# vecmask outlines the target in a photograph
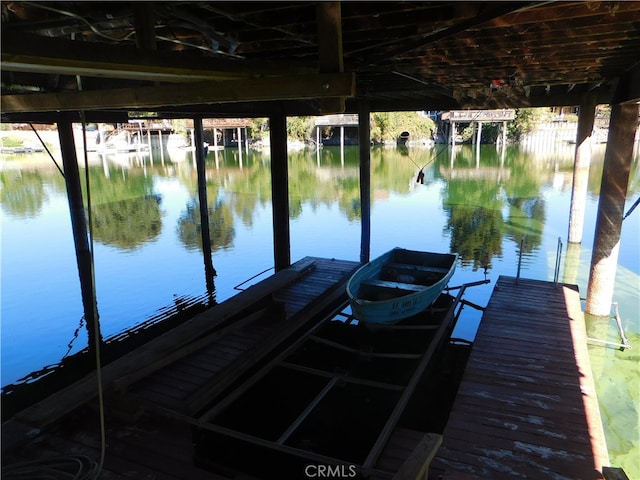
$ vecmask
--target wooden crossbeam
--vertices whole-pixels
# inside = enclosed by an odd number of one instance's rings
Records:
[[[216,59],[183,55],[172,52],[160,52],[149,49],[151,42],[146,42],[147,49],[136,49],[129,46],[106,45],[102,43],[73,41],[61,38],[45,37],[8,31],[2,33],[1,67],[5,71],[74,75],[135,80],[170,82],[177,83],[246,78],[258,78],[269,76],[308,74],[317,71],[317,67],[270,61]]]
[[[325,73],[339,73],[344,71],[341,16],[341,9],[340,2],[322,2],[317,5],[316,10],[318,36],[319,58],[319,71]],[[327,98],[321,100],[321,107],[324,114],[335,113],[343,113],[345,110],[345,98],[343,97]]]
[[[224,103],[282,100],[316,99],[336,97],[351,97],[355,95],[355,76],[351,74],[341,74],[318,74],[220,81],[221,82],[203,82],[181,85],[165,85],[161,86],[34,94],[4,95],[1,99],[1,106],[3,113],[91,110],[140,109],[168,106],[200,105]]]

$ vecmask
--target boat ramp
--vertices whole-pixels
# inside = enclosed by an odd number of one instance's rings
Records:
[[[335,478],[403,479],[600,478],[608,460],[586,348],[584,325],[577,287],[538,281],[499,277],[472,347],[459,348],[448,338],[463,305],[462,291],[450,291],[427,313],[384,332],[367,332],[353,324],[344,287],[359,263],[308,256],[102,368],[103,402],[99,398],[95,373],[19,413],[2,427],[3,477],[10,472],[6,467],[24,461],[23,468],[37,468],[54,459],[61,468],[102,469],[102,479],[204,479],[311,478],[321,471]],[[101,410],[105,419],[103,430],[99,420]]]

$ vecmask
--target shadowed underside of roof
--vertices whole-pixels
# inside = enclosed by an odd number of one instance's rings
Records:
[[[164,116],[205,115],[230,115],[259,116],[281,112],[291,115],[355,112],[363,101],[372,111],[489,108],[578,104],[583,93],[594,92],[601,103],[636,101],[640,98],[640,2],[359,2],[207,2],[185,1],[136,2],[2,2],[2,109],[4,122],[26,117],[46,117],[50,112],[83,110],[103,114],[152,109]]]

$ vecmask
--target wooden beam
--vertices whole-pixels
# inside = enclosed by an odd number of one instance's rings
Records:
[[[434,433],[426,433],[422,439],[402,465],[392,480],[409,480],[427,478],[430,464],[442,443],[442,435]]]
[[[290,240],[289,207],[288,168],[287,133],[287,123],[286,116],[282,114],[277,114],[269,117],[270,135],[271,163],[273,227],[274,255],[274,264],[276,272],[290,266]]]
[[[590,274],[587,289],[586,313],[594,316],[609,317],[614,293],[614,281],[616,273],[622,224],[634,147],[634,141],[638,118],[638,105],[634,103],[621,103],[612,105],[602,176],[590,270]],[[624,90],[620,94],[616,93],[615,97],[625,97],[626,79],[622,81],[616,91]]]
[[[165,356],[170,355],[189,343],[197,340],[217,328],[223,326],[224,322],[243,311],[247,306],[269,295],[293,281],[314,267],[314,259],[306,257],[289,268],[281,271],[221,303],[197,315],[183,324],[152,340],[103,367],[102,377],[105,390],[111,387],[116,380],[131,374],[140,366],[150,365]],[[80,380],[56,392],[50,396],[16,414],[13,420],[17,424],[18,430],[42,429],[96,396],[96,373],[92,372]],[[5,440],[3,435],[2,448],[9,449],[25,440],[16,436]],[[1,427],[4,434],[5,423]]]
[[[371,111],[368,102],[363,101],[358,104],[358,116],[359,128],[358,132],[359,144],[359,169],[360,191],[361,225],[361,237],[360,262],[365,263],[370,260],[371,218],[371,165],[370,113]]]
[[[200,216],[200,226],[205,275],[205,283],[210,300],[213,300],[214,290],[214,278],[217,274],[213,266],[210,229],[209,208],[207,193],[206,164],[206,157],[204,141],[203,120],[199,117],[193,119],[194,129],[195,149],[199,206]],[[160,149],[164,148],[161,142]]]
[[[344,71],[342,36],[341,7],[340,2],[322,2],[317,5],[316,10],[319,56],[319,71],[323,73],[340,73]],[[343,113],[345,110],[345,97],[336,97],[321,100],[321,107],[324,114],[337,113]]]
[[[138,49],[131,47],[92,42],[81,42],[60,38],[44,37],[3,30],[2,36],[1,69],[7,71],[75,75],[148,81],[179,82],[201,81],[207,79],[257,78],[265,76],[278,76],[290,74],[308,74],[317,70],[311,66],[300,66],[275,61],[237,60],[199,57],[181,54]],[[150,42],[142,44],[149,48]]]
[[[153,9],[153,4],[149,2],[136,2],[134,5],[134,19],[136,38],[136,45],[138,49],[157,50],[157,45],[155,31],[155,15]]]
[[[23,123],[46,124],[53,124],[61,121],[61,114],[57,112],[41,112],[17,113],[6,115],[5,112],[0,112],[0,122],[5,123]],[[126,111],[109,112],[101,111],[88,111],[84,115],[86,123],[124,123],[128,122],[129,118]],[[82,123],[82,119],[79,112],[68,112],[64,114],[68,120],[74,123]]]
[[[169,106],[246,102],[277,100],[312,99],[332,97],[350,97],[355,95],[355,78],[353,74],[318,74],[310,75],[288,76],[273,78],[233,80],[214,82],[201,82],[193,84],[99,90],[35,94],[5,95],[1,97],[1,106],[3,113],[51,111],[66,111],[108,109],[142,109]]]
[[[591,161],[592,135],[595,120],[596,98],[593,92],[585,94],[580,104],[577,128],[573,175],[572,192],[570,205],[568,243],[580,243],[582,239],[588,190],[589,169]]]
[[[81,182],[71,120],[65,118],[58,122],[57,126],[64,170],[64,176],[66,187],[79,277],[85,322],[88,334],[88,346],[89,352],[95,355],[99,344],[102,340],[98,319],[94,278],[94,269],[91,246],[89,242],[88,229],[82,191]]]

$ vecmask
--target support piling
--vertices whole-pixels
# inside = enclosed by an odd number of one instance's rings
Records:
[[[290,253],[289,201],[288,194],[288,161],[286,116],[282,114],[269,116],[270,131],[271,166],[272,188],[274,251],[275,272],[291,266]]]
[[[589,93],[584,95],[580,104],[576,137],[576,145],[574,161],[573,182],[570,211],[568,238],[568,243],[579,243],[582,241],[587,194],[588,179],[592,145],[591,136],[593,131],[595,115],[596,99],[595,94]]]
[[[638,105],[634,103],[612,105],[608,139],[605,155],[596,224],[596,228],[587,293],[586,313],[596,316],[609,316],[613,297],[613,289],[617,266],[620,237],[634,144],[635,133],[638,117]]]

